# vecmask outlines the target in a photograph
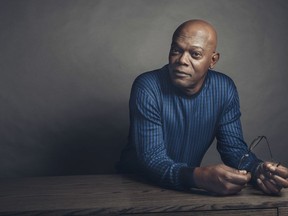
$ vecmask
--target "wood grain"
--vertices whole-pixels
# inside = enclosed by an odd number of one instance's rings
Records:
[[[192,190],[187,192],[170,190],[153,185],[133,176],[111,175],[92,175],[90,176],[73,176],[51,177],[22,178],[8,179],[0,179],[0,215],[101,215],[138,214],[161,215],[170,213],[174,215],[190,215],[192,210],[194,215],[199,215],[205,212],[205,215],[220,215],[224,215],[225,211],[233,215],[253,215],[255,211],[263,216],[268,215],[277,215],[277,211],[287,213],[288,199],[288,193],[285,189],[280,196],[267,196],[249,186],[237,195],[224,197],[211,195],[204,191],[198,190]]]

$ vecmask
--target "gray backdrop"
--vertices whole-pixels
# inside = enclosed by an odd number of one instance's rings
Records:
[[[176,1],[170,0],[123,0],[119,1],[107,0],[103,1],[91,0],[0,0],[0,176],[26,176],[114,173],[114,163],[118,160],[121,148],[125,145],[129,127],[128,102],[131,85],[136,76],[143,72],[161,67],[166,64],[172,33],[179,24],[191,18],[205,19],[213,24],[218,31],[221,57],[216,69],[225,73],[234,79],[240,95],[243,127],[245,139],[249,143],[256,135],[266,135],[270,140],[275,159],[287,165],[288,115],[287,90],[288,72],[287,54],[288,0],[180,0]],[[205,157],[204,164],[219,163],[219,157],[214,144]]]

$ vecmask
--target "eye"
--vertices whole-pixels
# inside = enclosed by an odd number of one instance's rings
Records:
[[[191,54],[192,57],[196,59],[200,59],[202,57],[202,53],[197,51],[193,51]]]
[[[170,54],[175,55],[180,54],[181,53],[181,49],[177,47],[173,47],[173,45],[170,49]]]

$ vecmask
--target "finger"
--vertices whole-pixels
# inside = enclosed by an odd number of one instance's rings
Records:
[[[244,187],[244,185],[238,185],[230,183],[229,182],[226,186],[225,190],[227,193],[228,194],[235,194],[240,192]]]
[[[240,174],[245,174],[243,175],[247,174],[247,171],[245,170],[238,170],[239,175]]]
[[[224,165],[224,167],[223,167],[226,171],[231,172],[238,174],[247,174],[248,173],[247,170],[241,170],[237,169]]]
[[[278,165],[278,167],[271,164],[268,164],[267,167],[268,170],[274,174],[275,174],[283,178],[288,178],[288,169],[285,167],[280,165],[279,167]]]
[[[251,174],[246,172],[246,174],[244,174],[240,172],[239,173],[238,169],[236,173],[234,170],[231,172],[227,172],[226,176],[226,180],[231,183],[234,184],[239,185],[243,185],[247,184],[250,180],[251,178]]]
[[[265,192],[269,191],[268,195],[269,194],[279,194],[281,189],[282,188],[278,186],[275,182],[271,181],[271,179],[265,178],[265,176],[261,174],[260,177],[260,179],[265,187],[266,191],[265,189]]]
[[[245,170],[240,170],[224,165],[222,165],[222,167],[226,172],[224,177],[226,181],[231,183],[234,184],[240,185],[244,185],[249,182],[251,178],[251,174],[249,173]]]
[[[262,180],[259,178],[257,179],[257,183],[259,187],[264,193],[269,194],[271,193],[264,184]]]
[[[285,188],[288,188],[288,179],[285,179],[277,175],[273,175],[273,177],[271,177],[275,180],[273,181],[276,181],[277,185],[279,185]]]
[[[273,171],[275,171],[276,165],[275,163],[275,165],[271,162],[265,162],[261,164],[261,168],[262,172]]]

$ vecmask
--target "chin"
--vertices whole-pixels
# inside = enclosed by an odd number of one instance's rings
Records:
[[[172,82],[174,85],[175,86],[182,89],[185,88],[183,89],[188,88],[192,88],[190,87],[194,85],[189,82],[187,81],[189,80],[185,80],[177,78],[175,79],[176,78],[172,79]]]

